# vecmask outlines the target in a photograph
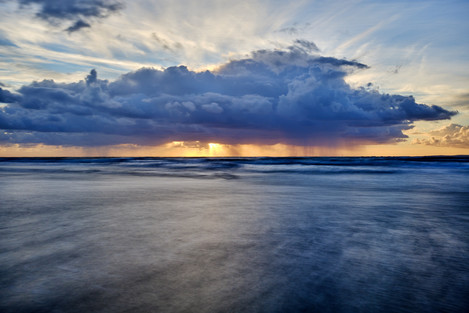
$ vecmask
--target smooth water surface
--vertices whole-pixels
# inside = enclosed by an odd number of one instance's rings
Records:
[[[124,158],[0,159],[0,312],[469,312],[469,157],[448,157],[443,158],[258,158],[218,159]]]

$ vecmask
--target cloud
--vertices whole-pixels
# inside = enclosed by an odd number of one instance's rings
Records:
[[[15,45],[0,29],[0,46],[4,46],[17,47],[16,43]]]
[[[314,52],[318,52],[319,50],[319,49],[314,42],[309,41],[300,39],[298,39],[294,41],[294,43],[301,47],[302,47],[308,51]]]
[[[151,36],[163,49],[173,52],[184,48],[182,44],[179,42],[174,42],[172,43],[167,40],[166,40],[159,36],[154,32],[153,32]]]
[[[0,109],[0,142],[25,144],[32,143],[76,146],[93,146],[117,144],[135,144],[154,145],[175,141],[215,142],[229,144],[274,144],[279,143],[308,146],[331,146],[342,143],[385,143],[406,140],[402,131],[412,128],[413,121],[448,119],[455,114],[438,106],[430,106],[416,103],[413,97],[407,96],[383,94],[369,88],[352,89],[343,79],[352,72],[368,67],[358,62],[314,55],[299,48],[290,48],[286,50],[257,50],[246,58],[227,62],[214,71],[194,72],[184,66],[170,67],[163,70],[144,68],[126,74],[111,82],[99,79],[96,71],[92,70],[85,80],[73,83],[58,83],[48,79],[21,87],[15,95],[6,91],[1,94],[9,104]]]
[[[430,132],[429,135],[430,138],[418,139],[414,140],[415,143],[429,145],[445,147],[452,147],[469,148],[469,126],[464,126],[456,124],[450,124],[438,130]]]
[[[64,1],[50,0],[17,0],[22,6],[35,5],[39,8],[36,16],[53,24],[64,22],[72,21],[72,25],[65,30],[71,33],[86,27],[90,27],[91,20],[104,18],[124,8],[120,1],[114,0],[68,0]]]
[[[451,99],[451,104],[456,107],[467,108],[469,108],[469,93],[461,93],[463,94],[458,94],[453,97],[453,99]]]
[[[19,96],[12,93],[7,90],[0,88],[0,103],[12,103],[17,102],[21,99]],[[0,86],[4,86],[1,82],[0,85]]]
[[[84,21],[80,19],[81,20],[76,21],[73,25],[67,28],[66,31],[70,33],[77,31],[84,28],[90,28],[91,26],[89,23],[85,22]]]
[[[298,30],[296,27],[292,26],[288,27],[285,27],[278,30],[278,32],[281,32],[286,33],[290,35],[297,35],[299,31]]]
[[[311,23],[307,22],[308,23],[294,23],[293,25],[284,27],[280,29],[276,30],[276,32],[283,33],[285,33],[291,36],[295,36],[303,32],[310,26],[311,26]]]

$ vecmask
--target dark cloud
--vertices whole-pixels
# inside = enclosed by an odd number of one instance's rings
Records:
[[[99,79],[94,69],[83,81],[67,84],[46,80],[21,87],[16,95],[4,93],[10,104],[0,109],[0,129],[4,130],[0,142],[7,143],[36,143],[85,146],[130,143],[150,145],[176,141],[216,142],[230,144],[249,143],[311,145],[334,145],[342,142],[381,143],[400,141],[407,137],[401,131],[412,128],[413,121],[449,119],[454,113],[439,107],[416,103],[413,97],[383,94],[369,88],[352,89],[343,79],[352,71],[366,69],[366,65],[357,62],[313,55],[301,49],[263,50],[253,52],[249,58],[231,61],[223,65],[216,71],[194,72],[183,66],[171,67],[164,70],[145,68],[124,75],[112,82]]]
[[[78,16],[81,17],[98,17],[100,18],[105,17],[112,13],[121,9],[123,5],[119,2],[114,0],[69,0],[65,1],[49,0],[19,0],[20,4],[24,5],[35,4],[39,5],[39,9],[38,16],[44,19],[72,19]]]
[[[294,41],[295,44],[301,47],[302,47],[308,51],[313,52],[318,52],[319,50],[319,49],[314,42],[309,41],[300,39],[298,39]]]
[[[91,69],[89,76],[88,74],[85,80],[87,85],[88,87],[89,85],[97,82],[97,71],[95,69]]]
[[[66,31],[70,33],[77,31],[84,28],[90,28],[91,26],[89,23],[85,22],[84,21],[80,19],[81,20],[76,21],[73,25],[67,28]]]
[[[0,103],[11,103],[18,102],[21,98],[20,96],[12,93],[7,90],[0,88]],[[0,83],[0,86],[4,86],[4,84]]]
[[[40,18],[54,24],[72,21],[72,25],[66,29],[69,33],[88,27],[90,27],[92,19],[97,19],[104,18],[122,9],[123,7],[122,3],[117,0],[54,0],[17,0],[22,6],[29,5],[38,5],[38,11],[36,15]]]

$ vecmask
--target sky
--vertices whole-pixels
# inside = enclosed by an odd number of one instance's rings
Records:
[[[0,0],[0,156],[324,156],[469,154],[469,1],[379,1],[333,1],[223,0],[129,0]]]

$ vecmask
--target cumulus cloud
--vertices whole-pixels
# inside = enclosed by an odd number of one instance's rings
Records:
[[[3,89],[0,87],[0,103],[12,103],[16,102],[20,100],[20,98],[19,96],[12,93],[7,90]],[[5,86],[1,83],[0,82],[0,86]]]
[[[450,124],[438,130],[429,133],[429,138],[420,139],[416,139],[414,143],[429,145],[447,147],[452,147],[469,148],[469,126],[464,126],[456,124]]]
[[[104,18],[115,12],[121,10],[123,6],[121,2],[117,0],[68,0],[64,1],[52,0],[17,0],[22,6],[35,5],[39,8],[36,16],[53,24],[56,24],[65,21],[65,22],[72,21],[72,25],[65,30],[70,33],[90,26],[90,22],[93,18],[97,19]]]
[[[282,50],[262,50],[253,52],[248,58],[226,62],[215,71],[195,72],[184,66],[170,67],[163,70],[144,68],[126,74],[112,82],[99,79],[96,71],[92,70],[85,80],[73,83],[59,83],[49,80],[28,84],[18,89],[16,94],[5,92],[0,94],[9,104],[0,109],[0,142],[25,144],[30,143],[89,146],[131,143],[136,144],[154,145],[175,141],[218,142],[228,144],[253,144],[334,145],[342,142],[383,143],[400,141],[406,138],[402,131],[411,128],[414,121],[448,119],[455,114],[440,107],[416,103],[413,97],[407,96],[383,94],[369,88],[352,89],[343,79],[353,71],[368,68],[359,62],[315,55],[305,51],[303,41],[299,47]]]

